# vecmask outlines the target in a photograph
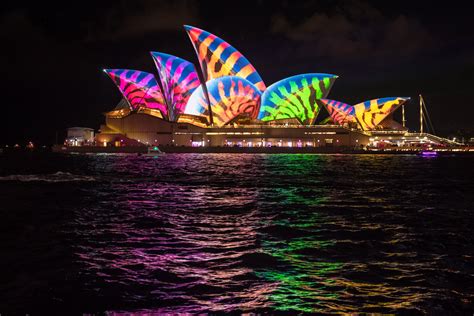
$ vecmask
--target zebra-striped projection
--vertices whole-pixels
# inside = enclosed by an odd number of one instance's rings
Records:
[[[255,85],[262,93],[265,89],[265,85],[262,79],[256,70],[244,56],[227,42],[216,36],[208,32],[192,26],[184,26],[194,47],[202,69],[205,82],[210,80],[225,76],[235,76],[243,78]]]
[[[179,114],[183,113],[189,98],[194,91],[200,84],[199,79],[193,64],[181,58],[168,54],[157,52],[150,52],[157,68],[167,106],[168,118],[169,121],[177,121]]]
[[[331,119],[336,123],[340,125],[343,125],[351,123],[356,122],[354,110],[353,106],[339,101],[324,99],[319,100],[327,110],[329,114]]]
[[[137,110],[141,108],[158,109],[165,118],[167,114],[167,107],[161,90],[153,74],[141,71],[125,69],[104,69],[104,71],[114,82],[133,110]]]
[[[333,121],[341,126],[349,123],[357,123],[362,130],[374,130],[383,120],[400,106],[410,99],[409,98],[397,97],[388,97],[386,98],[380,98],[362,102],[353,106],[334,100],[321,99],[320,102],[325,106]]]
[[[316,101],[327,96],[337,76],[329,74],[310,73],[293,76],[279,81],[273,84],[262,94],[262,98],[260,110],[258,118],[263,121],[267,121],[297,118],[303,125],[312,124],[320,111],[320,107]]]
[[[397,97],[388,97],[386,98],[374,99],[357,104],[353,106],[356,119],[358,123],[363,130],[370,130],[374,129],[378,125],[390,114],[400,106],[410,99],[409,98]]]
[[[227,76],[208,81],[206,85],[212,110],[213,124],[218,127],[223,126],[231,121],[241,114],[254,120],[257,117],[261,93],[252,83],[242,78],[233,76]],[[194,92],[190,98],[186,107],[185,114],[210,117],[207,101],[203,91],[202,87],[198,87]]]

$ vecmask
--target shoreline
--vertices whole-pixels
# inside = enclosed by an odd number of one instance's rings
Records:
[[[396,150],[392,149],[388,150],[372,150],[354,149],[342,147],[196,147],[174,146],[160,146],[159,149],[162,153],[222,153],[229,154],[233,153],[238,154],[349,154],[353,155],[370,154],[384,154],[389,155],[418,154],[424,150],[419,148],[411,150]],[[87,154],[96,153],[98,154],[103,153],[118,154],[120,153],[156,155],[161,152],[148,152],[148,147],[144,146],[114,147],[94,147],[90,146],[76,147],[69,147],[56,145],[51,148],[52,152],[59,153],[82,153]],[[474,148],[455,148],[453,149],[444,149],[435,151],[440,155],[474,155]]]

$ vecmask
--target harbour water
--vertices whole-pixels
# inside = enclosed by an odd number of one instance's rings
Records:
[[[305,313],[363,312],[431,314],[472,314],[474,310],[474,157],[424,157],[408,155],[165,154],[154,157],[130,155],[100,155],[11,154],[0,156],[0,280],[0,313],[28,313],[189,312],[232,312]]]

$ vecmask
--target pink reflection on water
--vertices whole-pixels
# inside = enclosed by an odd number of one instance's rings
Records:
[[[256,228],[262,221],[254,211],[238,211],[239,208],[244,208],[255,199],[255,192],[242,188],[236,189],[231,196],[219,189],[199,186],[185,189],[179,186],[159,186],[152,183],[127,188],[120,201],[115,201],[115,209],[109,214],[94,215],[90,220],[98,225],[92,225],[88,237],[92,244],[88,247],[79,248],[77,253],[81,262],[87,266],[87,272],[104,281],[124,287],[132,294],[135,287],[146,287],[156,302],[163,300],[177,302],[185,300],[187,306],[169,307],[172,312],[226,311],[264,308],[269,304],[267,294],[275,289],[276,283],[251,282],[252,278],[257,281],[253,269],[241,266],[243,256],[254,252],[259,243],[257,239]],[[114,190],[124,190],[120,183]],[[107,217],[107,221],[101,221],[102,216]],[[102,243],[103,238],[109,241]],[[183,203],[176,203],[177,199]]]

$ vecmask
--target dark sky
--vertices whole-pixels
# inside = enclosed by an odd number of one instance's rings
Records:
[[[324,72],[340,75],[328,98],[353,103],[384,96],[409,96],[413,98],[406,108],[409,128],[418,128],[418,93],[424,94],[435,128],[442,134],[461,128],[474,129],[474,40],[471,11],[457,2],[419,1],[364,1],[360,0],[292,1],[261,0],[257,1],[180,1],[125,0],[121,1],[81,1],[50,4],[40,1],[35,5],[10,4],[0,14],[0,32],[3,59],[2,93],[4,110],[0,136],[0,144],[26,143],[29,139],[39,143],[53,143],[57,131],[62,135],[68,126],[84,126],[96,128],[104,121],[103,112],[111,110],[120,99],[120,93],[101,68],[126,68],[156,72],[148,51],[160,51],[180,56],[197,64],[195,53],[182,27],[185,23],[202,28],[223,38],[244,54],[257,69],[267,85],[291,75],[310,72]]]

